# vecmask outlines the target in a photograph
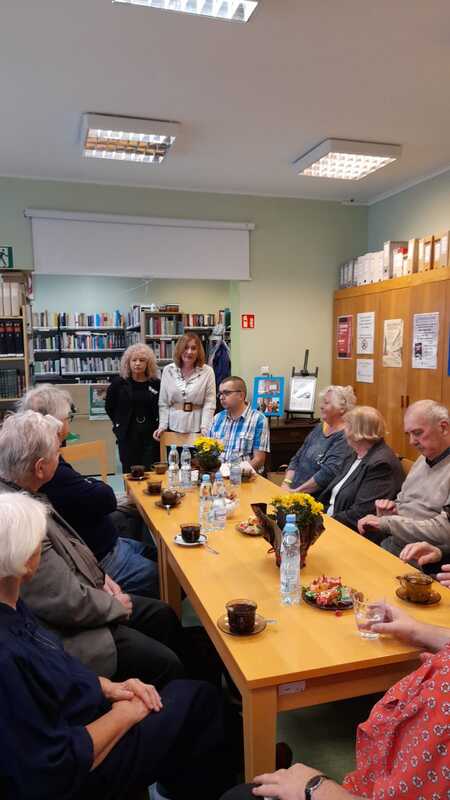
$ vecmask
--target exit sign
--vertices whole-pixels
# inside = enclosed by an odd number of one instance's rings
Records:
[[[254,329],[255,327],[255,315],[253,314],[242,314],[241,317],[241,325],[242,329]]]
[[[13,254],[13,247],[9,246],[0,245],[0,269],[3,268],[11,269],[14,267]]]

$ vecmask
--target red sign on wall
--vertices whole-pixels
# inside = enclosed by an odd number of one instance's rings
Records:
[[[241,328],[246,329],[254,329],[255,325],[255,315],[253,314],[242,314],[241,317]]]

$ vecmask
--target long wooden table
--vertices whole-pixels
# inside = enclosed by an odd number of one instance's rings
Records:
[[[303,602],[299,607],[288,608],[281,606],[279,598],[279,571],[264,539],[245,536],[235,530],[236,523],[251,513],[250,502],[267,501],[277,493],[277,486],[259,476],[255,482],[243,485],[240,491],[240,506],[223,531],[209,534],[209,543],[220,553],[216,556],[203,547],[183,548],[172,541],[182,522],[195,521],[198,516],[198,492],[194,490],[186,495],[179,507],[169,514],[155,506],[155,498],[144,494],[143,483],[128,482],[128,490],[155,536],[158,547],[162,597],[180,614],[181,608],[180,586],[184,590],[242,695],[244,730],[246,779],[275,768],[276,720],[278,712],[385,690],[417,665],[418,650],[387,637],[371,640],[363,640],[357,632],[352,611],[340,616],[313,608]],[[450,623],[450,591],[438,585],[442,603],[424,608],[402,603],[396,596],[396,575],[405,571],[398,559],[332,519],[326,517],[326,530],[309,552],[306,566],[302,571],[302,583],[308,583],[319,574],[340,575],[345,583],[365,592],[372,598],[383,598],[406,609],[418,619],[445,626]],[[244,639],[223,634],[216,624],[228,600],[237,597],[248,597],[258,602],[258,613],[278,621],[259,634]]]

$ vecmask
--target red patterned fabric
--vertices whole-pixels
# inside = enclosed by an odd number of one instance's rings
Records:
[[[374,800],[450,800],[450,761],[449,757],[450,719],[450,643],[435,655],[428,658],[422,666],[392,687],[374,707],[368,720],[358,727],[356,747],[357,769],[345,777],[343,785],[350,793]]]

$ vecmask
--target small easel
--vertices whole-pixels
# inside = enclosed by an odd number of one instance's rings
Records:
[[[319,368],[317,366],[314,372],[309,372],[308,369],[309,349],[306,349],[305,352],[303,369],[296,371],[295,366],[292,367],[291,378],[298,377],[309,377],[313,378],[317,381]],[[288,422],[292,419],[296,419],[297,417],[314,419],[314,408],[310,411],[299,411],[287,409],[285,410],[286,416],[286,422]]]

